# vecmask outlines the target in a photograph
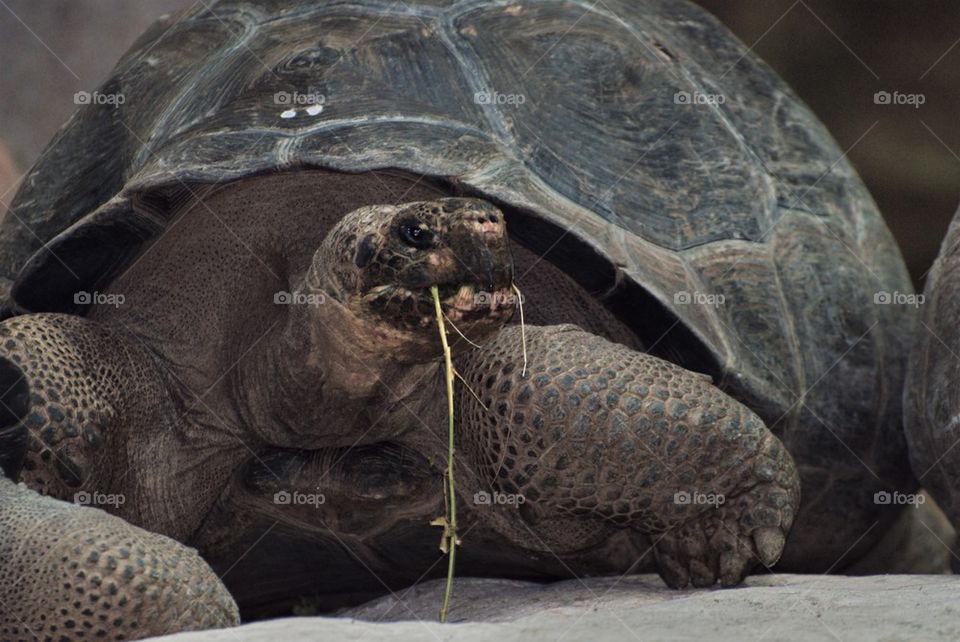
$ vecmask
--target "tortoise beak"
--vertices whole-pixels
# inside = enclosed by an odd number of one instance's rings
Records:
[[[459,281],[463,283],[474,283],[490,291],[510,287],[513,277],[513,267],[504,215],[497,209],[484,201],[472,199],[446,199],[444,206],[451,208],[448,233],[443,240],[452,252],[460,271]]]

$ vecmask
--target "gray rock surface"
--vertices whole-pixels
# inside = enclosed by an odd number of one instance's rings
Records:
[[[256,623],[229,630],[180,634],[159,639],[175,642],[275,642],[279,640],[436,641],[456,640],[468,642],[486,640],[499,642],[640,640],[646,641],[725,640],[771,641],[870,640],[889,642],[924,640],[960,640],[960,577],[941,575],[898,575],[861,577],[777,575],[751,577],[741,588],[671,591],[654,575],[641,575],[622,578],[596,578],[543,585],[522,582],[460,578],[455,584],[450,623],[443,625],[436,622],[443,581],[433,581],[345,612],[341,618],[290,618]]]

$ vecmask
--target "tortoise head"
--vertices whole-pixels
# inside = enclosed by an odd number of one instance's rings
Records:
[[[307,286],[332,298],[357,319],[390,335],[385,344],[396,350],[404,345],[416,353],[426,345],[438,347],[435,307],[430,288],[437,285],[443,313],[470,341],[480,341],[501,328],[513,314],[512,265],[504,216],[500,210],[484,200],[469,198],[443,198],[436,200],[393,205],[370,205],[350,212],[331,230],[314,259],[307,277]],[[420,354],[426,361],[435,355],[433,349]]]

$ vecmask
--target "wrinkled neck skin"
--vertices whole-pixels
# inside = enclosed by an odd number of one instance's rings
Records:
[[[250,357],[241,362],[237,382],[243,420],[257,437],[271,446],[309,449],[358,445],[394,438],[410,427],[390,418],[402,415],[395,410],[413,402],[426,385],[431,385],[439,368],[439,340],[427,338],[412,345],[409,337],[383,323],[364,320],[342,303],[342,296],[326,278],[312,271],[291,288],[294,300],[308,301],[280,306],[283,316],[273,331],[254,348]]]

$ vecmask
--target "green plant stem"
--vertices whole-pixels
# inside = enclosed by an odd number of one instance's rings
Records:
[[[445,365],[445,375],[447,398],[448,422],[447,501],[447,515],[444,536],[447,540],[448,550],[448,568],[443,600],[439,615],[440,622],[446,622],[452,588],[457,540],[456,505],[454,474],[454,371],[450,349],[447,340],[446,331],[437,286],[431,286],[439,332],[443,349]]]

